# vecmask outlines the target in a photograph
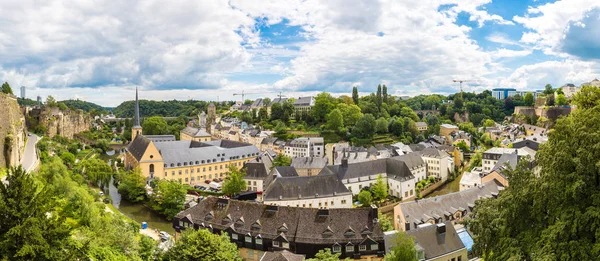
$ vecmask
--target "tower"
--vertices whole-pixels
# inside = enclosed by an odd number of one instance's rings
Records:
[[[135,140],[136,136],[142,134],[142,128],[140,122],[139,109],[138,90],[136,86],[136,97],[135,108],[134,123],[132,129],[132,137],[131,141]]]
[[[207,124],[214,124],[216,119],[216,108],[215,104],[211,102],[208,106],[208,111]]]

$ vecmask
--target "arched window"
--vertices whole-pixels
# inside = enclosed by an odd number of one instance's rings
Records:
[[[149,167],[149,172],[152,173],[154,172],[154,164],[150,164]]]

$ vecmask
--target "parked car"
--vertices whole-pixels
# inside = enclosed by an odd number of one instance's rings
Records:
[[[211,181],[209,180],[205,180],[206,185],[207,184],[210,184]]]
[[[189,194],[191,195],[200,196],[199,193],[194,190],[189,190],[188,193]]]
[[[206,187],[202,186],[201,186],[197,189],[203,190],[203,191],[207,189]]]
[[[219,182],[219,179],[217,178],[215,178],[211,181],[215,182]]]

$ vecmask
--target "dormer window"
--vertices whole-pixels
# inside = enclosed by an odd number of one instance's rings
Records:
[[[355,252],[354,251],[354,245],[353,245],[350,243],[348,243],[345,248],[346,248],[346,252],[349,253]]]
[[[245,236],[245,242],[248,243],[252,243],[252,237],[250,233],[247,233]]]
[[[326,230],[322,232],[322,236],[325,238],[333,236],[333,232],[331,228],[328,226]]]
[[[238,234],[236,233],[232,233],[231,236],[232,239],[234,240],[238,240]]]
[[[351,228],[350,227],[344,232],[344,236],[347,237],[354,237],[356,235],[355,231]]]
[[[262,237],[260,234],[258,235],[257,235],[255,239],[255,243],[258,245],[262,245],[263,244]]]
[[[332,247],[332,251],[333,253],[337,253],[341,252],[341,246],[337,243],[335,243]]]
[[[211,212],[206,215],[205,217],[205,221],[209,221],[213,219],[214,217],[212,210]]]
[[[254,230],[260,230],[262,226],[259,220],[257,220],[257,221],[253,223],[251,227],[253,231]]]
[[[288,228],[286,224],[284,223],[283,225],[278,228],[278,233],[284,232],[282,233],[284,233],[288,232]]]
[[[199,163],[199,161],[195,161],[195,164],[198,165]]]
[[[228,224],[228,223],[232,222],[231,216],[228,214],[227,216],[222,219],[222,223],[224,224]]]
[[[170,166],[173,167],[174,167],[174,163],[171,163]]]
[[[235,223],[236,227],[239,226],[243,226],[245,222],[243,216],[239,218]]]

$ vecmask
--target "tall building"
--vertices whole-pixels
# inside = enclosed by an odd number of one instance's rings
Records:
[[[20,90],[21,94],[21,98],[24,99],[26,96],[26,88],[25,86],[21,86]]]
[[[494,88],[496,89],[492,89],[492,97],[503,100],[504,99],[511,96],[513,96],[509,94],[514,94],[510,92],[515,92],[516,94],[516,89],[512,88]]]
[[[211,102],[208,106],[207,113],[208,111],[207,124],[209,125],[214,124],[216,121],[216,108],[215,104]]]
[[[38,103],[42,103],[42,97],[38,95],[37,97],[37,101]]]

